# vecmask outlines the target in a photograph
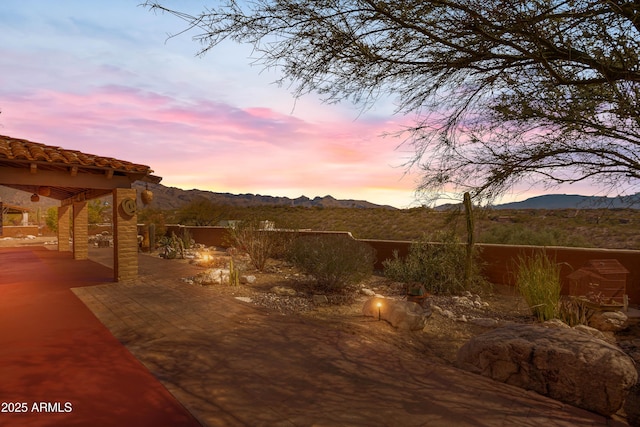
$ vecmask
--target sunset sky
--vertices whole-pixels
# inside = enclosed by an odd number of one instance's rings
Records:
[[[0,48],[0,134],[148,165],[163,179],[163,185],[180,188],[291,197],[331,195],[343,199],[361,199],[402,208],[420,204],[413,197],[418,175],[409,173],[401,166],[412,155],[408,148],[396,149],[402,140],[381,134],[399,130],[409,119],[393,114],[393,102],[382,102],[365,112],[350,104],[326,105],[312,95],[295,101],[287,89],[272,84],[280,75],[250,65],[250,47],[230,43],[213,50],[203,57],[195,56],[201,46],[191,39],[192,33],[168,39],[166,35],[180,32],[186,24],[172,16],[155,14],[137,5],[143,0],[111,0],[107,1],[65,0],[55,1],[3,0],[0,6],[1,43]],[[207,0],[164,1],[185,12],[198,13]],[[543,190],[508,194],[505,201],[541,194]]]

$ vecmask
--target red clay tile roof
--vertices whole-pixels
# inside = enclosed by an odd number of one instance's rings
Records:
[[[13,138],[8,136],[0,135],[0,159],[17,160],[44,162],[52,164],[74,165],[88,167],[95,167],[133,173],[149,174],[153,172],[149,166],[138,164],[112,158],[88,154],[74,150],[68,150],[58,147],[46,145],[22,139]]]

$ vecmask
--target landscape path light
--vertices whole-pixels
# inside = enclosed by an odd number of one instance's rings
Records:
[[[202,264],[206,264],[210,263],[213,259],[213,257],[207,250],[203,250],[205,251],[197,252],[197,257],[199,258],[199,262]]]
[[[378,319],[380,322],[381,318],[381,307],[382,303],[380,302],[377,303],[378,311]]]

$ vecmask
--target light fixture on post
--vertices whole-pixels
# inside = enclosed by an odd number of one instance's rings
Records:
[[[378,321],[382,320],[381,319],[381,307],[382,303],[380,302],[377,303],[378,311]]]

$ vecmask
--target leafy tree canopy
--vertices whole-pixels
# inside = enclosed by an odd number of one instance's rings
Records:
[[[329,102],[348,100],[368,106],[384,95],[396,97],[398,112],[415,114],[415,126],[405,130],[416,155],[407,166],[421,169],[423,178],[419,190],[430,195],[442,190],[472,191],[477,199],[491,200],[520,181],[541,182],[551,185],[591,180],[621,194],[637,185],[640,174],[640,105],[640,1],[613,0],[457,0],[435,1],[411,0],[229,0],[191,16],[150,1],[144,4],[153,10],[172,13],[188,22],[188,28],[201,30],[195,38],[203,43],[202,54],[227,39],[254,45],[257,63],[267,68],[277,67],[297,97],[313,91],[320,94]]]

